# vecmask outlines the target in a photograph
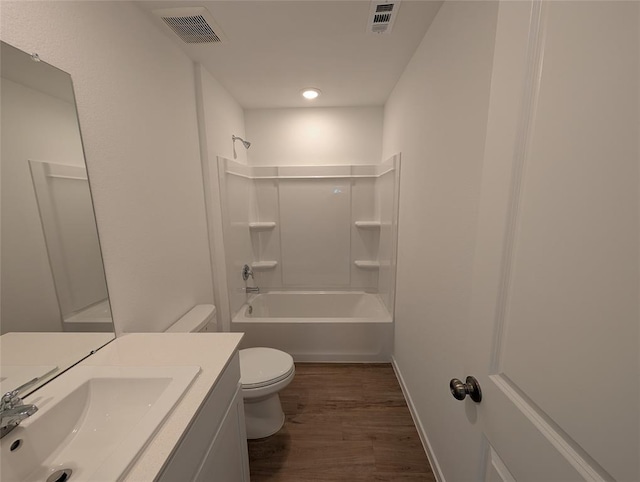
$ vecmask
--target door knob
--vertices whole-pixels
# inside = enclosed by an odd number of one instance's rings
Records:
[[[455,378],[450,381],[450,390],[452,395],[458,400],[464,400],[468,394],[472,400],[477,403],[480,403],[482,399],[482,394],[479,383],[475,377],[471,376],[466,376],[466,384],[460,380]]]

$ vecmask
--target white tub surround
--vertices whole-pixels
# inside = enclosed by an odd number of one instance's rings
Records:
[[[393,312],[395,264],[395,239],[397,231],[397,203],[400,156],[393,156],[383,163],[363,165],[283,166],[250,166],[219,157],[218,164],[225,250],[231,312],[235,314],[246,301],[244,285],[237,275],[245,263],[255,269],[255,281],[262,290],[357,290],[381,294],[388,311]]]
[[[364,362],[390,361],[393,331],[392,317],[387,311],[379,295],[361,292],[311,291],[276,291],[255,295],[232,319],[232,330],[245,333],[242,347],[265,346],[279,349],[292,355],[296,361]]]
[[[128,334],[118,338],[85,361],[80,365],[139,366],[200,366],[200,372],[126,474],[124,481],[172,480],[172,476],[179,471],[184,475],[184,480],[191,480],[199,469],[207,473],[213,470],[213,463],[223,457],[226,467],[214,466],[219,473],[229,468],[231,474],[243,474],[233,480],[249,480],[243,412],[236,409],[242,405],[239,381],[239,366],[237,352],[242,333],[155,333],[151,334]],[[220,412],[219,417],[209,417],[209,424],[203,424],[198,416]],[[215,442],[222,436],[228,443],[223,446]],[[187,461],[188,456],[195,457]]]

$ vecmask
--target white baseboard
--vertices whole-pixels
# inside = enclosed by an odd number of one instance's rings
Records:
[[[290,353],[294,360],[294,362],[299,362],[303,363],[307,362],[326,363],[390,363],[390,359],[388,354],[377,354],[373,355],[369,354],[302,354]]]
[[[411,397],[406,386],[403,378],[394,356],[391,356],[391,363],[410,411],[413,420],[417,430],[424,449],[437,481],[440,482],[445,482],[444,476],[433,451],[430,443]]]

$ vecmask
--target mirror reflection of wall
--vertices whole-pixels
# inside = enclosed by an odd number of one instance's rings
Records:
[[[30,161],[31,172],[54,283],[56,290],[64,331],[111,331],[111,319],[106,285],[86,169],[82,166],[69,166],[47,162]]]
[[[90,194],[71,79],[68,74],[44,62],[35,61],[31,56],[2,42],[1,96],[2,107],[1,172],[1,295],[0,326],[1,332],[113,331],[102,262]]]

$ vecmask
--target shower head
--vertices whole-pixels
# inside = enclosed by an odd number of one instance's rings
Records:
[[[235,142],[236,140],[240,140],[244,147],[248,150],[251,145],[252,144],[250,142],[245,140],[240,137],[233,135],[232,136],[233,152],[233,156],[235,160],[237,158],[237,154],[235,148]]]
[[[250,148],[251,144],[251,142],[245,140],[240,137],[233,135],[232,136],[232,141],[235,142],[235,140],[240,140],[245,148],[248,149]]]

